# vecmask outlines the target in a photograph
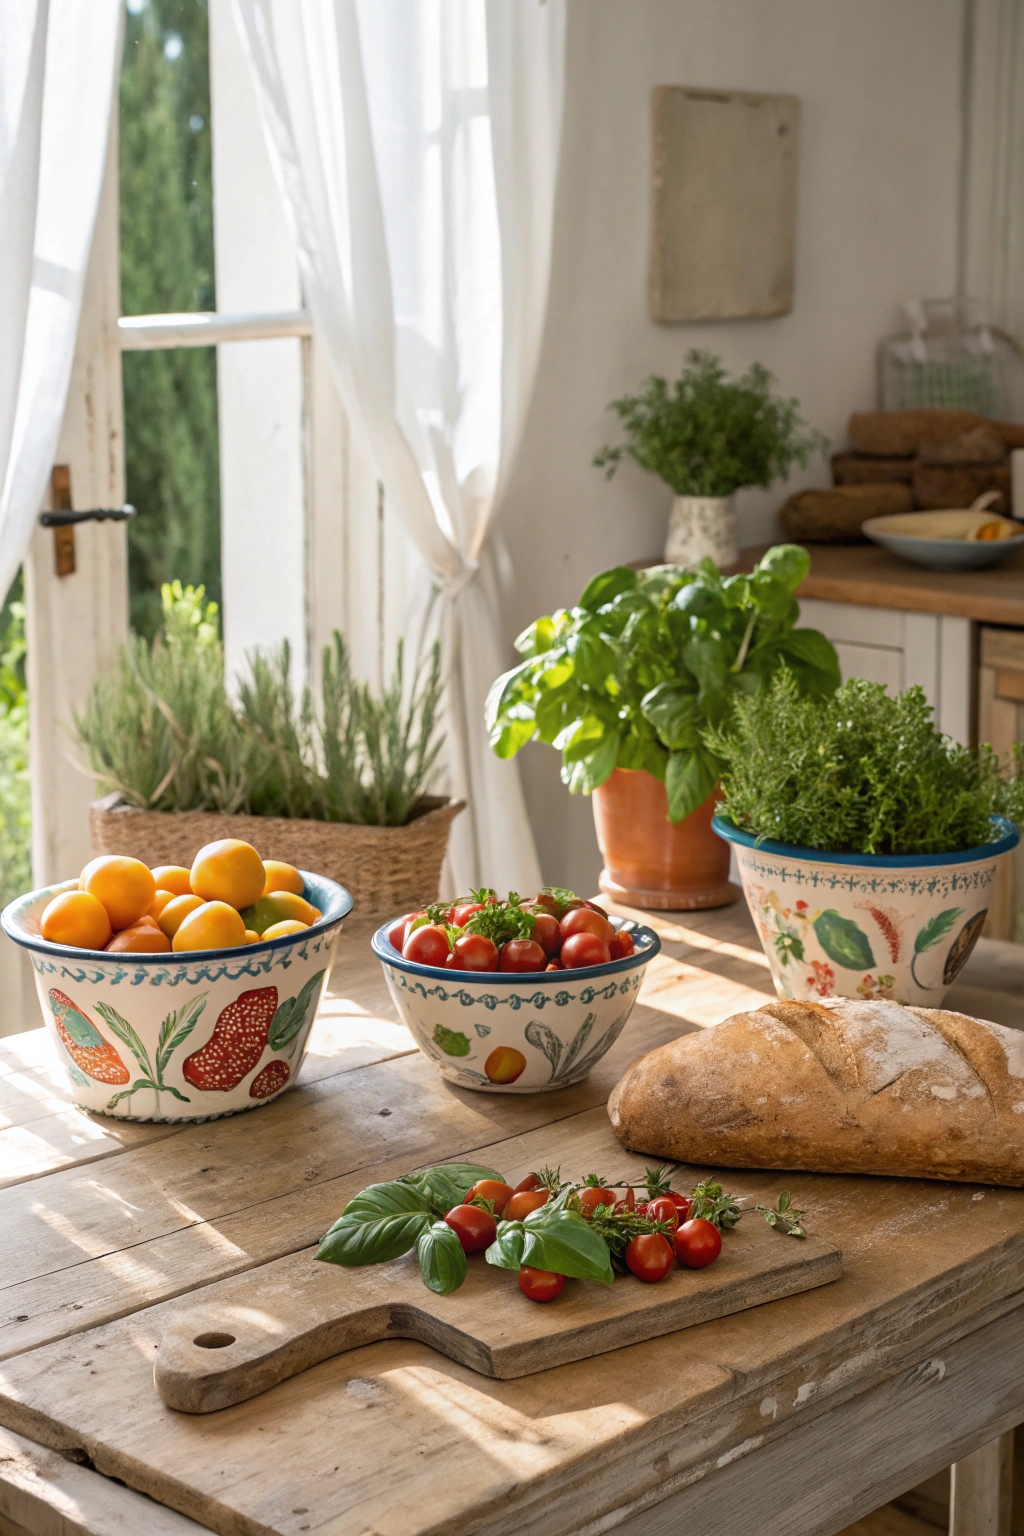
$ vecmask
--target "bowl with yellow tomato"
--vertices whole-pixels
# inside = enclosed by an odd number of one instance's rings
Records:
[[[4,932],[30,954],[44,1022],[80,1107],[118,1118],[172,1122],[205,1120],[264,1105],[295,1083],[331,969],[342,924],[352,907],[351,895],[333,880],[274,861],[263,861],[251,844],[226,838],[199,850],[191,866],[148,867],[137,859],[107,854],[88,863],[78,878],[29,893],[9,904],[0,917]]]

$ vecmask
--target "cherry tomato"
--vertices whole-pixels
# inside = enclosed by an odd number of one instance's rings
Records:
[[[580,932],[572,935],[563,942],[560,958],[566,969],[581,968],[608,963],[611,957],[608,944],[596,935],[588,932]]]
[[[388,941],[401,954],[404,943],[406,928],[410,915],[406,915],[393,924],[388,931]]]
[[[539,1189],[513,1193],[506,1208],[505,1219],[512,1221],[521,1221],[534,1210],[539,1208],[547,1202],[548,1198],[547,1191]]]
[[[485,1178],[479,1181],[471,1187],[466,1196],[466,1204],[470,1203],[476,1198],[481,1198],[493,1202],[496,1216],[502,1217],[513,1193],[512,1187],[503,1181]]]
[[[596,1207],[602,1205],[613,1208],[616,1202],[616,1196],[614,1191],[608,1189],[588,1186],[578,1192],[582,1214],[588,1219]]]
[[[635,945],[631,934],[627,932],[617,931],[609,944],[610,955],[613,960],[624,958],[632,955],[635,951]]]
[[[498,951],[492,940],[482,935],[470,933],[456,939],[448,963],[450,968],[474,971],[497,971],[499,962]]]
[[[685,1221],[676,1231],[673,1242],[676,1256],[683,1265],[692,1268],[702,1268],[713,1262],[719,1255],[722,1245],[721,1233],[715,1225],[702,1217]]]
[[[628,1267],[637,1278],[648,1283],[656,1283],[664,1279],[674,1265],[673,1248],[667,1239],[659,1233],[645,1233],[632,1238],[627,1245],[625,1257]]]
[[[536,1190],[542,1187],[541,1182],[536,1173],[530,1173],[514,1187],[513,1193],[519,1193]]]
[[[461,903],[452,909],[451,920],[455,926],[464,927],[472,915],[477,912],[485,909],[485,903],[479,902]]]
[[[450,952],[449,936],[440,926],[426,924],[409,933],[402,950],[403,958],[423,965],[443,967],[446,963]]]
[[[559,960],[551,960],[544,969],[547,971],[564,971],[565,967],[561,964]]]
[[[615,936],[615,930],[605,917],[589,908],[583,907],[569,912],[561,919],[560,928],[563,942],[574,935],[586,932],[596,936],[607,945]]]
[[[536,917],[532,935],[533,941],[539,944],[549,959],[556,957],[560,951],[562,940],[561,930],[558,920],[551,913],[543,912]]]
[[[481,1207],[468,1204],[462,1204],[455,1207],[446,1214],[444,1220],[455,1232],[464,1251],[468,1254],[474,1254],[482,1251],[492,1243],[496,1236],[496,1218]]]
[[[679,1223],[681,1224],[689,1219],[692,1206],[692,1201],[687,1197],[672,1191],[668,1191],[667,1195],[662,1198],[669,1198],[675,1205],[679,1214]]]
[[[522,1265],[518,1273],[518,1282],[523,1294],[533,1301],[544,1302],[553,1300],[563,1291],[566,1276]]]
[[[680,1213],[673,1200],[666,1195],[649,1202],[645,1214],[650,1219],[668,1223],[673,1233],[679,1224]]]
[[[545,970],[548,958],[540,945],[531,940],[511,940],[503,945],[500,952],[499,968],[503,972],[536,972]]]

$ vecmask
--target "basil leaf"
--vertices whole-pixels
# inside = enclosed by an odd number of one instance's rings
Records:
[[[526,1239],[526,1230],[522,1221],[498,1221],[496,1240],[485,1251],[485,1261],[494,1266],[516,1271],[521,1267]]]
[[[543,1206],[528,1215],[523,1223],[525,1238],[521,1262],[533,1267],[580,1279],[612,1285],[614,1278],[609,1249],[604,1241],[580,1215],[554,1206]]]
[[[603,572],[591,579],[580,597],[578,606],[591,612],[595,612],[603,606],[610,603],[620,594],[636,589],[638,581],[638,573],[631,568],[619,566]]]
[[[456,1232],[443,1221],[434,1222],[419,1238],[417,1244],[417,1255],[424,1284],[437,1294],[446,1295],[457,1289],[465,1280],[467,1272],[467,1258]]]
[[[435,1218],[436,1213],[429,1199],[410,1183],[400,1180],[370,1186],[354,1197],[343,1213],[321,1240],[315,1258],[350,1267],[392,1260],[410,1251]]]
[[[758,573],[767,573],[781,583],[791,595],[795,593],[809,572],[810,566],[810,557],[807,551],[799,545],[783,544],[772,547],[761,559],[756,569]]]
[[[718,780],[719,770],[717,761],[705,747],[671,752],[665,776],[669,819],[676,823],[697,809],[713,791]]]
[[[444,1215],[455,1206],[464,1202],[468,1190],[481,1179],[493,1179],[502,1181],[502,1175],[491,1168],[469,1163],[460,1162],[433,1166],[402,1177],[398,1182],[415,1190],[428,1201],[435,1212]]]
[[[700,742],[698,727],[703,723],[696,694],[684,684],[663,682],[646,694],[641,703],[642,713],[654,728],[663,744],[671,750],[697,747]]]

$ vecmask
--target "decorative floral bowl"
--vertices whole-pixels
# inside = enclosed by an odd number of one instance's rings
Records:
[[[810,1000],[832,997],[884,998],[927,1007],[937,1007],[967,961],[982,931],[998,857],[1016,846],[1020,834],[1006,818],[992,817],[994,841],[959,853],[911,856],[833,853],[756,839],[716,817],[712,823],[717,833],[735,847],[744,893],[766,954],[777,993],[783,999]]]
[[[379,928],[372,938],[372,950],[381,962],[394,1004],[422,1051],[451,1083],[487,1092],[528,1093],[560,1089],[583,1080],[618,1038],[633,1008],[647,964],[661,950],[660,940],[651,929],[612,918],[613,925],[630,930],[636,953],[621,960],[582,969],[532,973],[454,971],[407,961],[389,943],[388,932],[395,919]]]
[[[118,1118],[166,1122],[201,1121],[254,1108],[276,1096],[295,1081],[331,967],[342,922],[353,906],[349,892],[330,880],[302,871],[306,898],[323,912],[322,919],[305,931],[238,949],[153,954],[107,953],[57,945],[40,937],[39,919],[47,903],[61,891],[78,887],[75,880],[31,893],[9,904],[0,918],[6,935],[29,951],[45,1023],[71,1082],[76,1104]]]

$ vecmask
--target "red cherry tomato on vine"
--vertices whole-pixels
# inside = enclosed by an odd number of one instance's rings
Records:
[[[455,926],[464,927],[472,915],[485,909],[485,903],[479,902],[461,903],[452,909],[451,920]]]
[[[572,935],[564,940],[560,954],[560,959],[566,969],[581,968],[608,963],[611,957],[608,944],[596,935],[589,932],[580,932]]]
[[[451,949],[447,933],[440,926],[426,924],[409,933],[402,950],[403,958],[424,965],[442,967],[446,965]]]
[[[518,1273],[518,1282],[523,1294],[533,1301],[544,1302],[553,1300],[563,1291],[566,1276],[555,1273],[533,1268],[529,1266],[522,1266]]]
[[[623,959],[635,953],[635,947],[632,935],[627,932],[617,931],[609,944],[610,955],[612,960]]]
[[[540,945],[531,940],[511,940],[503,945],[500,952],[499,968],[503,972],[538,972],[546,969],[547,957]]]
[[[518,1193],[537,1190],[542,1187],[540,1179],[536,1173],[530,1173],[514,1187],[513,1193]]]
[[[585,1218],[589,1217],[600,1204],[614,1209],[616,1201],[615,1192],[606,1188],[588,1186],[578,1192],[581,1207],[581,1211]]]
[[[550,912],[544,912],[537,915],[531,936],[534,942],[539,944],[549,959],[557,957],[562,943],[562,934],[558,920]]]
[[[492,972],[498,970],[499,958],[498,951],[492,940],[482,935],[469,933],[455,940],[448,964],[450,968],[463,970]]]
[[[679,1224],[680,1216],[679,1210],[672,1199],[664,1195],[649,1202],[645,1214],[650,1219],[668,1223],[673,1233]]]
[[[696,1218],[687,1221],[677,1229],[673,1241],[676,1256],[683,1265],[692,1268],[702,1268],[713,1262],[721,1253],[722,1237],[718,1228],[704,1218]]]
[[[581,907],[567,913],[561,920],[560,929],[563,942],[575,935],[586,932],[596,936],[608,945],[615,936],[615,930],[606,917],[589,908]]]
[[[666,1196],[662,1197],[671,1200],[677,1208],[679,1225],[689,1220],[692,1203],[691,1199],[674,1191],[668,1191]]]
[[[484,1251],[496,1238],[496,1218],[481,1207],[467,1204],[462,1204],[455,1207],[446,1214],[444,1220],[455,1232],[464,1251],[469,1255]]]
[[[406,915],[395,923],[389,930],[388,938],[393,947],[401,953],[404,947],[405,940],[408,936],[413,923],[419,919],[428,916],[424,910],[419,910]]]
[[[512,1187],[503,1181],[491,1179],[482,1179],[472,1186],[466,1194],[466,1204],[470,1203],[477,1198],[485,1199],[493,1203],[496,1216],[500,1217],[504,1215],[505,1210],[513,1193]]]
[[[638,1279],[648,1283],[656,1283],[664,1279],[675,1263],[672,1244],[660,1233],[645,1233],[632,1238],[627,1245],[625,1257],[627,1266]]]
[[[506,1208],[505,1219],[512,1221],[521,1221],[534,1210],[539,1208],[547,1202],[548,1194],[546,1190],[539,1189],[513,1193]]]

